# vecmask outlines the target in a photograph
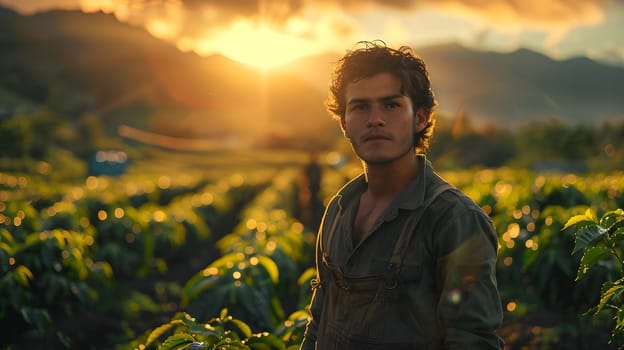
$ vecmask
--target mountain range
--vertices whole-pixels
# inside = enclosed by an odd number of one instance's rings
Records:
[[[119,22],[114,16],[102,13],[87,14],[77,11],[51,11],[26,16],[0,7],[0,117],[28,107],[45,107],[73,119],[85,114],[97,115],[106,130],[114,134],[121,125],[168,136],[190,138],[219,138],[260,145],[325,144],[340,136],[339,129],[324,109],[323,104],[332,67],[339,55],[307,57],[275,70],[263,72],[219,55],[205,57],[189,52],[182,52],[170,44],[153,37],[142,28]],[[451,118],[458,113],[470,116],[471,120],[512,128],[528,121],[546,118],[557,118],[569,123],[591,124],[624,118],[624,68],[600,64],[585,58],[557,61],[524,48],[510,53],[476,51],[451,43],[443,45],[416,48],[417,53],[427,62],[441,117]]]
[[[435,95],[438,102],[438,112],[447,117],[452,117],[458,113],[466,114],[479,124],[489,123],[512,128],[530,121],[551,118],[574,124],[591,124],[624,119],[624,67],[604,65],[586,58],[576,58],[558,61],[536,52],[526,49],[505,53],[472,50],[455,43],[449,43],[424,47],[414,47],[415,52],[426,62]],[[330,55],[319,57],[308,57],[288,67],[319,88],[327,89],[327,80],[336,58]],[[319,76],[324,78],[321,83]]]

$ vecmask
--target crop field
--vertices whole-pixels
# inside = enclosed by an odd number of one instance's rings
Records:
[[[255,151],[235,151],[208,153],[176,153],[153,150],[145,157],[130,163],[127,172],[117,176],[92,176],[76,181],[52,181],[54,171],[42,163],[34,173],[0,173],[0,347],[9,349],[36,348],[48,343],[49,348],[126,349],[228,349],[298,349],[307,317],[306,306],[310,298],[316,223],[304,219],[302,200],[303,167],[308,155],[299,152]],[[584,312],[599,302],[602,284],[617,277],[607,264],[576,281],[582,253],[574,253],[575,239],[570,229],[562,229],[569,219],[590,209],[598,215],[624,207],[624,173],[539,173],[513,168],[443,171],[439,174],[468,194],[491,216],[499,234],[498,280],[506,320],[500,332],[509,349],[562,349],[617,348],[609,342],[615,320],[608,310],[595,315]],[[323,175],[318,200],[322,203],[360,170],[357,164],[338,161],[336,154],[319,157]]]

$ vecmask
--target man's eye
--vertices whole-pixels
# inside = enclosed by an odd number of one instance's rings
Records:
[[[351,106],[351,110],[355,110],[353,111],[360,110],[364,110],[368,107],[367,106],[366,104],[359,104],[357,105],[353,105]]]
[[[396,108],[400,106],[400,104],[395,102],[388,102],[390,103],[386,103],[385,106],[386,109],[392,109]]]

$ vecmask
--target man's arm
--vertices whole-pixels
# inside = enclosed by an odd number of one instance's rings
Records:
[[[446,349],[503,349],[503,340],[494,332],[502,324],[502,308],[496,280],[496,265],[498,245],[498,236],[489,218],[478,210],[473,208],[457,213],[453,213],[452,219],[444,221],[436,235],[439,239],[437,247],[438,262],[437,267],[438,285],[442,289],[438,307],[439,322],[445,332],[444,343]]]
[[[311,300],[310,309],[311,317],[307,324],[300,350],[312,350],[316,349],[317,332],[322,311],[324,298],[324,290],[321,281],[324,281],[323,267],[322,262],[322,242],[321,244],[322,236],[323,224],[321,224],[318,237],[317,236],[316,251],[316,277],[312,281],[311,285],[313,292]]]
[[[313,292],[310,309],[311,317],[307,324],[305,332],[303,341],[301,345],[300,350],[312,350],[316,349],[316,344],[318,325],[318,321],[321,315],[324,292],[323,288],[318,283],[318,267],[317,270],[317,278],[313,282]]]
[[[316,246],[316,270],[317,276],[312,282],[312,286],[313,292],[311,300],[310,309],[311,318],[307,324],[300,350],[312,350],[316,349],[316,345],[317,333],[321,316],[325,294],[325,288],[322,283],[325,283],[327,274],[322,263],[323,245],[323,234],[328,218],[331,218],[332,221],[337,219],[336,217],[338,209],[337,197],[333,197],[327,207],[318,231]]]

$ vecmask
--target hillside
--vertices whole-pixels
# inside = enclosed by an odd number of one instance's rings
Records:
[[[338,56],[329,54],[317,57],[307,57],[275,71],[264,73],[220,56],[201,57],[193,53],[185,53],[151,36],[143,29],[119,22],[113,16],[100,13],[87,14],[76,11],[51,11],[25,17],[6,9],[0,9],[0,104],[0,115],[28,106],[46,106],[61,115],[77,118],[86,113],[97,115],[109,133],[115,133],[121,124],[165,135],[178,137],[227,139],[254,145],[302,145],[327,144],[340,135],[338,128],[328,116],[323,106],[331,69]],[[455,44],[416,48],[428,64],[441,115],[452,116],[461,111],[478,123],[488,122],[512,128],[527,121],[553,117],[571,123],[596,123],[624,118],[624,91],[619,87],[624,78],[624,69],[602,65],[587,59],[557,61],[525,49],[509,53],[473,51]]]
[[[622,120],[624,116],[624,90],[620,87],[624,77],[624,68],[608,66],[583,58],[557,61],[538,53],[523,48],[510,53],[475,51],[456,44],[448,44],[427,47],[416,47],[415,51],[424,59],[427,64],[441,114],[452,116],[461,110],[477,122],[487,122],[507,127],[513,127],[531,120],[540,120],[546,118],[556,118],[568,123],[592,124],[612,120]],[[337,57],[330,55],[305,58],[288,66],[289,71],[294,72],[320,89],[327,89],[327,78]]]
[[[512,126],[526,121],[554,117],[572,123],[591,123],[624,118],[624,91],[620,87],[624,77],[624,68],[606,66],[584,58],[557,61],[523,48],[510,53],[501,53],[472,51],[457,45],[444,45],[435,47],[423,48],[419,50],[424,59],[429,62],[432,78],[442,106],[450,110],[463,110],[467,113],[492,122]]]
[[[111,132],[123,124],[171,136],[188,137],[227,137],[253,143],[266,143],[267,139],[288,141],[295,134],[298,142],[312,142],[320,135],[327,135],[326,129],[332,122],[327,116],[322,105],[323,94],[298,78],[287,74],[264,75],[260,72],[220,56],[202,57],[192,53],[183,53],[172,46],[154,38],[143,30],[118,22],[113,16],[100,13],[86,14],[74,11],[54,11],[28,16],[21,16],[9,11],[0,11],[0,47],[4,53],[0,59],[0,102],[9,108],[16,108],[25,101],[35,106],[44,105],[59,113],[75,117],[83,113],[96,113]]]

